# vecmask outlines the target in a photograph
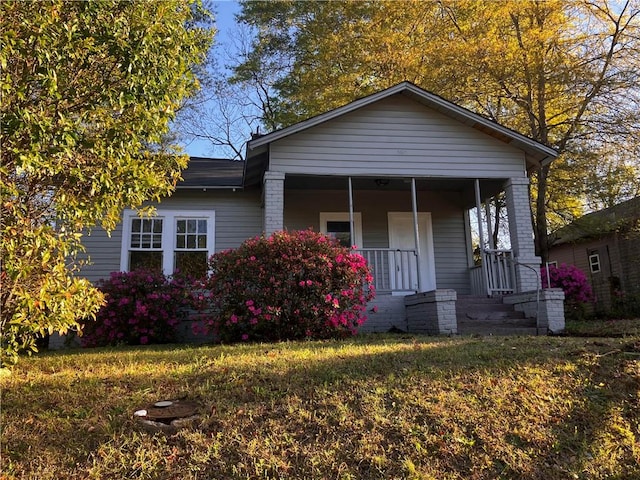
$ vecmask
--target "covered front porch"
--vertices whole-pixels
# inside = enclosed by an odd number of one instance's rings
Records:
[[[458,296],[502,296],[525,292],[539,292],[538,270],[539,260],[534,254],[528,199],[528,182],[526,178],[484,179],[393,177],[293,175],[267,171],[264,178],[264,194],[265,230],[267,234],[282,229],[313,229],[333,235],[365,257],[372,269],[377,296],[371,307],[372,312],[364,328],[369,331],[420,330],[416,325],[430,323],[426,317],[416,323],[410,314],[416,304],[431,304],[420,311],[419,316],[436,318],[447,310],[449,317],[442,328],[428,328],[429,333],[457,333],[455,304]],[[492,223],[491,212],[484,208],[484,201],[501,192],[505,193],[508,211],[510,248],[498,249],[490,243],[486,235]],[[478,245],[478,236],[484,240]],[[532,315],[538,314],[538,305]]]

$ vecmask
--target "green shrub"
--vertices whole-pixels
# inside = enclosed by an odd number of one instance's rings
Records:
[[[213,272],[205,286],[210,291],[214,316],[207,324],[207,331],[213,331],[221,341],[272,341],[311,338],[326,338],[352,335],[365,320],[366,305],[375,295],[370,272],[363,257],[347,248],[340,246],[337,241],[325,235],[308,230],[304,231],[278,232],[269,237],[259,237],[244,242],[238,249],[225,251],[211,256],[209,269]]]
[[[558,266],[551,265],[547,268],[541,268],[541,278],[543,288],[561,288],[565,295],[565,314],[567,318],[578,319],[586,318],[588,309],[587,304],[592,303],[594,299],[593,291],[585,274],[578,268],[572,265],[562,264]]]
[[[99,311],[94,322],[87,322],[83,327],[82,345],[87,347],[122,344],[134,345],[138,344],[167,343],[175,341],[176,328],[180,321],[187,318],[190,310],[199,307],[199,303],[202,298],[189,280],[178,276],[168,277],[156,271],[137,270],[129,272],[113,272],[109,279],[99,282],[98,287],[105,295],[106,303]]]
[[[626,292],[620,290],[614,291],[614,296],[612,302],[612,309],[609,315],[616,318],[640,318],[640,295],[627,294]]]

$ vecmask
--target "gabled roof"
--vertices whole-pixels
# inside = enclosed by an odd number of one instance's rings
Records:
[[[560,229],[550,236],[550,244],[553,246],[601,236],[618,230],[622,230],[640,220],[640,197],[636,197],[629,200],[605,209],[590,213],[579,218],[570,224]]]
[[[187,167],[182,173],[183,181],[179,182],[176,187],[179,189],[228,188],[242,188],[243,182],[244,161],[215,158],[191,157]]]
[[[514,146],[524,151],[530,167],[547,164],[557,157],[557,151],[517,132],[440,97],[421,88],[410,82],[405,81],[389,88],[354,101],[341,107],[329,111],[290,126],[253,139],[247,143],[247,159],[262,153],[267,145],[275,141],[331,120],[368,105],[397,94],[402,94],[462,123],[478,130],[503,142]]]

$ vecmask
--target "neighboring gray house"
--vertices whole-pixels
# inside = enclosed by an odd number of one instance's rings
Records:
[[[555,150],[405,82],[286,128],[253,139],[248,143],[245,162],[193,157],[175,193],[157,205],[157,218],[141,221],[133,211],[125,211],[122,224],[110,237],[97,229],[83,241],[93,264],[82,270],[87,279],[96,280],[146,262],[161,263],[168,274],[176,267],[198,264],[215,252],[237,246],[246,238],[283,229],[313,229],[336,235],[345,243],[356,245],[373,268],[378,295],[373,303],[379,307],[362,329],[373,331],[397,329],[431,333],[470,333],[484,321],[500,334],[499,318],[506,324],[517,323],[507,311],[519,310],[521,317],[536,317],[527,333],[563,330],[562,291],[544,290],[537,301],[539,258],[535,256],[528,188],[528,172],[556,158]],[[482,267],[474,267],[469,209],[502,191],[506,193],[511,243],[511,251],[486,250]],[[483,298],[497,295],[496,306]]]

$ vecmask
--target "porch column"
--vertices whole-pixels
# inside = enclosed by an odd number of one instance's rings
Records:
[[[531,210],[528,186],[530,181],[525,177],[509,178],[505,184],[506,198],[511,245],[514,254],[516,283],[516,292],[533,291],[540,287],[539,274],[541,259],[535,255],[535,248],[531,217]]]
[[[419,293],[423,291],[423,280],[422,278],[423,274],[420,267],[421,263],[421,256],[423,252],[421,252],[420,243],[418,217],[417,197],[416,180],[414,176],[411,181],[412,208],[414,227],[414,236],[416,257],[418,288]]]
[[[355,235],[354,216],[353,199],[352,178],[348,176],[348,190],[349,212],[349,227],[350,231],[351,247],[356,246]],[[357,247],[362,248],[362,244]]]
[[[477,224],[479,236],[479,248],[481,253],[483,253],[485,249],[484,237],[483,226],[481,215],[481,195],[479,179],[475,179],[474,183],[474,187],[476,204],[476,210]]]
[[[277,231],[283,230],[284,226],[284,186],[285,174],[282,172],[266,171],[263,178],[264,222],[264,232],[267,237]]]
[[[485,253],[485,248],[483,228],[481,213],[481,195],[479,179],[475,179],[474,184],[477,222],[479,238],[479,246],[482,277],[483,278],[487,296],[491,296],[491,294],[487,263],[488,257]]]

